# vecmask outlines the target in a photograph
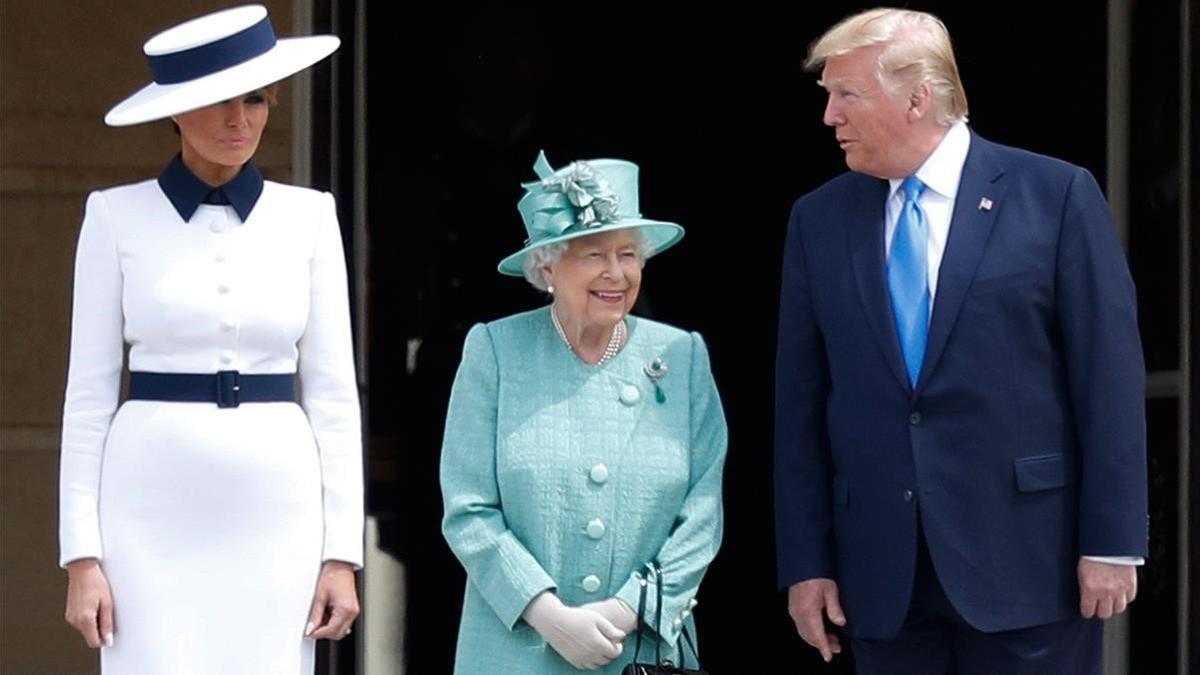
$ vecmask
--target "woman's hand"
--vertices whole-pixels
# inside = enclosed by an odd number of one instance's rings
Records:
[[[67,568],[69,581],[65,619],[73,627],[80,632],[89,647],[96,648],[114,645],[113,604],[110,586],[96,558],[88,558],[67,563]]]
[[[615,597],[604,600],[585,604],[580,608],[593,610],[598,613],[627,635],[634,632],[638,626],[638,620],[637,613],[622,600]]]
[[[317,582],[316,590],[305,635],[312,639],[328,639],[339,640],[349,634],[353,623],[360,612],[360,608],[356,591],[354,566],[346,562],[330,560],[324,563]]]
[[[545,591],[534,598],[523,613],[524,620],[540,634],[557,653],[579,670],[595,670],[608,664],[622,653],[625,634],[597,612],[591,609],[566,606],[552,591]]]

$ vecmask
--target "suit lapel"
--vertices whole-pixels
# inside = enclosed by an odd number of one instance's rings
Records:
[[[863,309],[886,362],[905,391],[911,389],[905,364],[900,349],[887,287],[884,240],[885,214],[884,209],[888,191],[888,181],[876,179],[872,181],[874,189],[865,196],[857,194],[847,206],[847,236],[859,293]]]
[[[1003,198],[1007,187],[1003,177],[1003,169],[995,160],[989,144],[972,132],[971,146],[963,169],[946,246],[941,263],[924,360],[917,386],[918,393],[926,382],[942,353],[958,315],[967,289],[971,284],[990,235],[997,213],[1003,206]]]

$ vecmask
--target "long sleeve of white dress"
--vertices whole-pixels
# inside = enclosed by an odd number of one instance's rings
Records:
[[[360,412],[352,348],[347,271],[333,197],[326,192],[323,201],[323,216],[317,231],[311,267],[311,301],[307,325],[299,344],[299,371],[302,395],[301,404],[308,417],[317,441],[321,462],[325,527],[323,559],[345,561],[361,567],[363,560],[363,478]]]
[[[118,402],[123,356],[122,276],[116,242],[106,200],[100,192],[93,192],[89,196],[76,254],[69,370],[64,406],[60,479],[60,564],[65,565],[73,560],[103,557],[98,510],[99,483],[104,444]]]

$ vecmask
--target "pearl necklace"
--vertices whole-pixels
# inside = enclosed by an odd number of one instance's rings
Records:
[[[626,329],[624,320],[621,320],[614,326],[610,338],[600,359],[593,365],[598,366],[603,364],[614,357],[619,351],[624,338]],[[553,307],[550,307],[550,313],[552,322],[558,334],[569,349],[575,351],[562,326]]]

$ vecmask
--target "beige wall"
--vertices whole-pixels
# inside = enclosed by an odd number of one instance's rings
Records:
[[[59,420],[66,369],[74,243],[87,190],[155,176],[179,146],[167,122],[122,129],[105,128],[101,117],[109,107],[144,84],[150,76],[139,46],[153,32],[209,10],[240,3],[197,0],[121,0],[3,0],[0,4],[0,673],[61,674],[97,672],[96,657],[62,620],[66,574],[57,569],[56,512]],[[284,90],[256,160],[270,178],[286,180],[290,173],[290,93]],[[292,0],[266,1],[278,34],[292,35]]]

